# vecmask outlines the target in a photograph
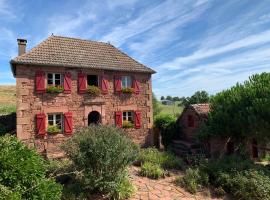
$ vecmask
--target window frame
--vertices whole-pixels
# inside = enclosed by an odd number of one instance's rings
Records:
[[[132,122],[130,123],[134,124],[134,111],[126,110],[128,111],[122,111],[122,119],[123,123],[125,121]],[[130,117],[130,121],[129,119]],[[127,114],[124,114],[125,113]]]
[[[60,129],[62,133],[64,129],[63,121],[64,123],[63,118],[64,120],[63,115],[63,113],[48,113],[47,116],[47,125],[50,126],[58,126],[56,122],[58,120],[56,119],[57,117],[55,116],[60,115],[60,121],[61,125],[60,123]],[[49,117],[50,115],[54,117],[53,118],[52,120],[49,120]],[[52,121],[53,123],[53,125],[50,124],[49,121]]]
[[[122,76],[121,79],[121,84],[122,88],[132,88],[132,77],[130,76]],[[130,83],[127,82],[130,80]]]
[[[47,78],[46,76],[47,80],[47,86],[62,86],[63,84],[62,77],[63,77],[61,73],[50,73],[51,72],[47,73]],[[49,79],[50,81],[49,76],[49,74],[53,75],[52,76],[51,80],[52,82],[52,84],[49,84]],[[60,84],[55,85],[57,84],[55,84],[56,80],[58,81],[59,79],[60,83]],[[56,75],[60,75],[60,78],[58,79],[55,78]]]

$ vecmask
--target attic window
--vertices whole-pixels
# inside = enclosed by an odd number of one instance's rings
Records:
[[[61,85],[61,74],[55,73],[48,73],[47,76],[47,84],[50,85],[57,86]]]
[[[97,86],[98,87],[99,86],[98,81],[99,83],[98,78],[98,76],[96,75],[87,75],[87,85],[92,86]]]

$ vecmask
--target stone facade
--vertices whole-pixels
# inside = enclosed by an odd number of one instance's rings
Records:
[[[199,116],[197,112],[196,113],[192,107],[186,107],[183,112],[179,119],[178,118],[178,123],[179,123],[181,127],[182,133],[181,133],[184,139],[193,139],[196,137],[196,133],[201,126],[204,122],[205,119]]]
[[[46,154],[48,157],[52,156],[62,156],[61,152],[58,145],[69,136],[64,134],[37,136],[36,115],[40,113],[58,113],[71,112],[73,120],[73,134],[79,127],[88,126],[88,114],[92,111],[96,111],[100,113],[101,117],[101,123],[105,125],[115,125],[115,112],[118,111],[137,110],[141,111],[141,128],[137,129],[133,128],[125,129],[126,134],[140,145],[148,145],[152,144],[152,126],[153,122],[152,107],[152,97],[151,74],[138,72],[121,72],[110,70],[84,69],[47,66],[21,65],[16,65],[16,84],[17,106],[17,137],[32,146],[36,147],[38,152]],[[48,94],[50,93],[37,94],[35,90],[35,74],[39,69],[47,73],[60,73],[71,72],[72,86],[70,94],[61,93],[59,94]],[[83,94],[79,94],[77,81],[79,72],[98,76],[107,75],[109,85],[108,94],[101,94],[97,96],[92,96],[88,93]],[[138,94],[119,94],[114,91],[114,75],[120,75],[135,76],[139,83],[141,92]]]

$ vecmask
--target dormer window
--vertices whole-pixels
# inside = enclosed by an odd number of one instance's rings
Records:
[[[47,83],[48,85],[59,86],[61,85],[61,74],[57,73],[48,73],[47,76]]]
[[[122,88],[131,88],[132,86],[132,80],[130,76],[122,76]]]

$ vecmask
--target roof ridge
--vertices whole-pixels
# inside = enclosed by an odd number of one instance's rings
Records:
[[[88,39],[84,39],[72,37],[64,36],[56,35],[52,35],[49,37],[63,38],[76,40],[89,42],[93,42],[100,43],[106,45],[110,45],[110,44],[105,42],[93,40]]]

